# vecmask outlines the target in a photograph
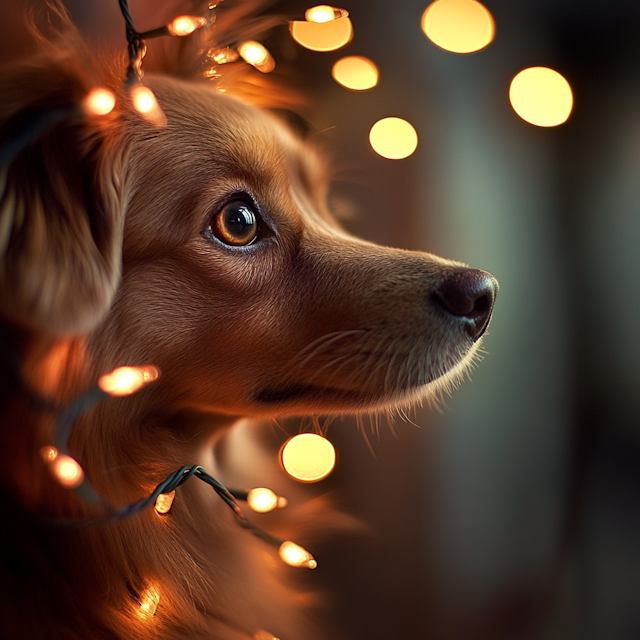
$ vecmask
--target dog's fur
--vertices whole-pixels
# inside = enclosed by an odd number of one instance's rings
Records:
[[[119,95],[118,109],[102,119],[82,115],[53,125],[15,155],[0,175],[0,307],[3,339],[19,357],[29,386],[60,405],[118,365],[153,363],[163,372],[158,382],[129,398],[108,401],[75,423],[70,446],[99,492],[115,506],[138,500],[177,467],[198,463],[215,473],[212,444],[217,433],[241,418],[364,412],[405,406],[454,384],[470,363],[479,345],[431,299],[434,291],[462,265],[427,254],[380,247],[344,233],[326,208],[327,172],[321,155],[272,116],[202,85],[159,76],[146,78],[166,115],[167,127],[157,129],[132,110],[120,86],[121,68],[90,62],[92,55],[77,44],[51,45],[45,54],[14,66],[0,77],[0,144],[41,114],[79,103],[92,86],[108,84]],[[318,637],[303,613],[312,598],[284,585],[283,575],[296,571],[280,565],[264,545],[236,527],[230,512],[195,480],[180,489],[169,518],[146,512],[112,527],[68,528],[52,525],[49,518],[76,517],[92,512],[77,497],[53,482],[37,450],[50,442],[54,413],[36,406],[3,361],[2,439],[0,457],[7,542],[3,544],[1,625],[6,638],[187,638],[246,639],[261,627],[287,640]],[[241,198],[256,209],[260,228],[257,241],[245,247],[228,247],[210,235],[211,220],[229,199]],[[151,620],[138,617],[137,601],[151,584],[162,595],[158,612]]]

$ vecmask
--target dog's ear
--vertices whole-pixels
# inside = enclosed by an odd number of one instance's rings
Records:
[[[119,187],[119,164],[114,154],[115,115],[101,119],[84,114],[82,103],[89,90],[100,82],[81,53],[57,52],[50,48],[46,55],[25,62],[0,75],[0,246],[0,315],[12,323],[52,335],[84,333],[96,325],[108,312],[119,278],[121,257],[123,213]]]

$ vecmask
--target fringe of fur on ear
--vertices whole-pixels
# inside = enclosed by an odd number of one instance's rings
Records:
[[[0,74],[0,159],[4,160],[0,168],[0,312],[4,318],[15,324],[53,335],[83,333],[94,327],[108,311],[119,277],[122,230],[122,207],[118,191],[118,160],[109,155],[107,135],[114,135],[113,120],[93,123],[83,112],[82,101],[90,89],[105,82],[92,63],[92,58],[63,9],[57,4],[51,11],[58,22],[54,41],[37,32],[43,54],[14,65]]]

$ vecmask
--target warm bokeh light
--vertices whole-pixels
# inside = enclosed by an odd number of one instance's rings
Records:
[[[130,94],[133,106],[144,118],[158,126],[164,126],[166,123],[166,118],[158,103],[154,93],[147,87],[141,84],[137,84],[131,90]]]
[[[281,452],[281,459],[284,470],[292,477],[303,482],[316,482],[328,476],[335,466],[336,456],[334,447],[327,439],[319,435],[306,433],[294,436],[286,442]]]
[[[407,157],[413,153],[417,147],[418,141],[417,133],[411,124],[405,120],[395,117],[389,117],[376,122],[371,129],[369,136],[370,143],[374,151],[383,157],[390,159],[402,159]]]
[[[156,380],[159,376],[159,369],[151,364],[146,366],[132,367],[124,366],[113,370],[110,374],[106,374],[100,377],[98,384],[103,391],[113,396],[124,396],[132,394],[147,384]]]
[[[376,65],[370,60],[364,57],[358,56],[349,56],[339,60],[333,65],[332,74],[333,78],[341,85],[349,89],[357,91],[364,91],[375,87],[378,81],[379,74]]]
[[[284,562],[294,567],[301,567],[313,569],[317,568],[317,562],[307,550],[300,546],[290,541],[286,541],[281,544],[279,551],[280,556]]]
[[[477,51],[485,47],[494,39],[494,23],[490,12],[480,3],[474,0],[435,0],[425,11],[422,17],[422,29],[430,40],[439,47],[448,51],[458,53],[469,53]]]
[[[181,16],[174,19],[167,27],[170,33],[175,36],[185,36],[191,34],[197,29],[205,25],[206,21],[203,17]]]
[[[175,497],[175,491],[171,491],[170,493],[160,494],[157,498],[155,504],[155,509],[158,514],[165,514],[169,512]]]
[[[275,68],[275,61],[269,52],[261,43],[254,41],[245,41],[238,46],[238,52],[245,62],[250,64],[263,73],[267,73],[271,71]]]
[[[58,451],[56,447],[50,446],[45,446],[40,449],[40,454],[45,462],[50,463],[54,461],[58,455]]]
[[[319,23],[325,23],[339,18],[349,16],[348,11],[328,5],[319,5],[308,9],[305,13],[305,19],[310,22]]]
[[[255,488],[248,492],[247,502],[251,509],[257,512],[264,513],[271,511],[277,507],[278,503],[278,498],[274,492],[266,488]]]
[[[67,488],[77,488],[83,481],[84,477],[84,473],[79,463],[71,457],[65,454],[57,454],[53,459],[50,467],[53,474],[61,485]]]
[[[139,617],[144,620],[149,620],[155,615],[160,599],[160,595],[158,589],[153,586],[149,586],[142,594],[140,600],[140,605],[138,611]]]
[[[87,113],[92,115],[101,116],[109,114],[114,108],[116,103],[116,99],[114,93],[108,89],[103,87],[96,87],[88,93],[84,101],[84,107]]]
[[[305,21],[293,21],[290,25],[290,30],[293,38],[301,45],[311,50],[324,52],[336,50],[345,45],[353,38],[353,27],[349,17],[341,17],[330,21],[322,23]]]
[[[521,118],[534,125],[542,127],[551,127],[563,124],[568,118],[573,108],[573,97],[570,85],[560,73],[545,67],[532,67],[522,71],[515,76],[510,85],[509,96],[512,107]]]

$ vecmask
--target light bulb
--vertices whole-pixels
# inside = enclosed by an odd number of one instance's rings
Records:
[[[58,453],[53,459],[50,466],[51,471],[61,485],[69,489],[78,487],[83,482],[84,476],[83,469],[77,461],[68,455]]]
[[[154,93],[147,87],[141,84],[136,84],[131,90],[130,94],[133,106],[144,118],[158,126],[164,126],[166,123],[166,118],[158,103]]]
[[[204,17],[181,16],[174,19],[167,27],[172,36],[185,36],[191,34],[197,29],[205,25],[206,21]]]
[[[124,396],[132,394],[147,384],[156,380],[159,376],[159,369],[152,365],[131,367],[127,366],[117,368],[110,373],[101,376],[98,382],[99,387],[105,392],[113,396]]]
[[[339,18],[349,16],[348,11],[327,5],[319,5],[308,9],[305,13],[305,18],[308,22],[321,23],[325,23]]]
[[[294,567],[302,567],[311,569],[315,569],[317,566],[317,562],[311,554],[307,550],[291,541],[284,541],[279,548],[279,554],[282,560],[287,564]]]
[[[108,89],[103,87],[97,87],[90,91],[85,98],[84,103],[84,107],[87,113],[97,116],[103,116],[108,114],[115,108],[116,100],[114,93]]]
[[[292,21],[290,24],[290,31],[292,36],[299,44],[308,49],[315,51],[332,51],[340,48],[350,42],[354,35],[353,27],[350,18],[345,16],[321,23],[308,21]]]
[[[149,620],[155,615],[160,599],[160,595],[158,589],[154,586],[150,586],[141,594],[140,603],[138,611],[138,616],[144,620]]]
[[[325,438],[316,434],[305,433],[294,436],[286,442],[281,451],[281,460],[284,470],[295,479],[304,482],[315,482],[323,479],[334,469],[336,460],[335,450],[332,444]]]
[[[380,120],[374,124],[370,131],[369,137],[370,143],[374,151],[383,157],[389,159],[402,159],[407,157],[413,153],[417,147],[418,141],[417,133],[411,124],[401,118],[393,117],[389,117]]]
[[[274,492],[267,488],[255,488],[248,491],[247,503],[251,509],[257,512],[262,513],[270,512],[276,508],[281,508],[286,506],[289,502],[285,498],[277,496]]]
[[[238,52],[245,62],[250,64],[263,73],[267,73],[271,71],[275,68],[275,61],[269,52],[261,43],[254,41],[245,41],[238,46]]]
[[[157,498],[155,504],[155,509],[158,514],[165,514],[169,512],[175,497],[175,490],[168,493],[160,494]]]

